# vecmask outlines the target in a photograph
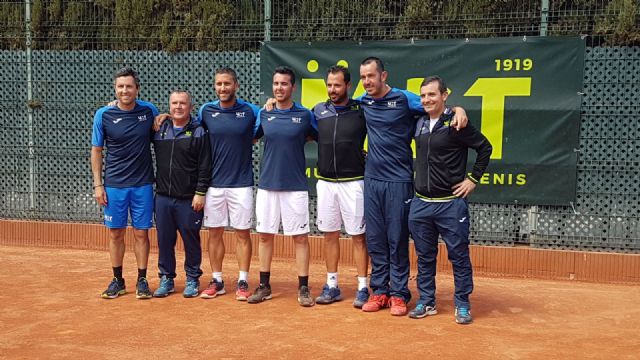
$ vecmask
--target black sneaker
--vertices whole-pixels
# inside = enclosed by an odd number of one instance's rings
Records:
[[[118,296],[126,294],[126,288],[124,279],[119,280],[114,277],[108,286],[108,287],[103,293],[102,291],[101,297],[105,299],[113,299],[118,297]]]
[[[306,307],[310,307],[315,305],[315,301],[311,295],[309,287],[305,286],[301,286],[299,289],[298,294],[298,301],[301,306]]]
[[[143,277],[140,277],[137,282],[136,289],[136,298],[139,299],[148,299],[152,298],[153,295],[149,287],[147,279]]]
[[[270,285],[268,285],[260,284],[259,286],[252,295],[248,297],[247,302],[251,304],[256,304],[272,298]]]

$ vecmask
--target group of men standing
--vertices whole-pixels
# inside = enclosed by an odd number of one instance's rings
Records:
[[[126,67],[114,76],[117,104],[99,109],[95,116],[92,155],[95,196],[99,204],[105,206],[105,224],[110,230],[110,252],[114,278],[101,296],[112,299],[126,292],[122,271],[127,212],[131,212],[138,269],[137,298],[151,298],[146,273],[149,245],[147,230],[152,226],[153,202],[150,143],[153,139],[157,165],[155,209],[158,234],[160,285],[152,296],[163,297],[174,291],[176,232],[180,232],[185,244],[185,297],[198,296],[201,254],[199,232],[202,223],[209,228],[209,254],[213,275],[208,287],[199,295],[207,299],[226,293],[221,271],[225,251],[222,236],[226,225],[235,228],[239,273],[235,298],[257,304],[271,298],[270,271],[275,236],[280,228],[295,241],[299,305],[329,304],[343,299],[338,283],[339,239],[341,225],[352,238],[359,283],[352,305],[368,313],[389,307],[392,315],[406,315],[411,295],[408,288],[409,268],[408,238],[411,230],[419,259],[418,287],[420,298],[408,316],[418,318],[435,314],[435,266],[439,233],[445,242],[454,268],[456,321],[463,324],[471,322],[469,296],[473,288],[471,265],[469,258],[469,215],[466,199],[490,161],[491,145],[481,133],[468,124],[464,110],[445,107],[448,90],[440,77],[424,78],[420,96],[387,86],[387,73],[381,60],[371,56],[360,64],[360,77],[366,93],[353,101],[348,95],[352,80],[348,69],[339,65],[329,68],[326,81],[329,99],[309,110],[294,102],[295,74],[289,67],[276,67],[273,76],[273,98],[263,110],[236,97],[239,85],[236,73],[228,67],[216,71],[214,85],[218,100],[202,106],[196,118],[191,118],[191,95],[181,89],[171,93],[169,114],[161,117],[154,106],[136,99],[140,84],[136,72]],[[304,144],[312,139],[318,141],[317,226],[324,233],[327,280],[319,297],[312,298],[309,287],[309,213]],[[259,138],[264,144],[255,206],[256,230],[260,235],[259,256],[260,284],[251,295],[247,281],[252,250],[249,231],[253,216],[252,143]],[[466,174],[467,148],[479,152],[472,173]],[[411,142],[414,137],[417,143],[415,185]],[[108,150],[103,179],[102,172],[102,148],[105,144]],[[370,281],[367,287],[367,272],[369,256],[372,268]]]

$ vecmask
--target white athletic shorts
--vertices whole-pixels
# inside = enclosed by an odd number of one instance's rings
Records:
[[[257,220],[256,231],[262,233],[277,234],[279,229],[281,220],[284,235],[296,235],[308,233],[310,231],[309,222],[308,191],[277,191],[258,189],[256,197],[256,218]]]
[[[330,232],[339,231],[343,222],[347,234],[352,235],[357,235],[362,234],[366,231],[364,216],[363,180],[350,181],[346,182],[331,182],[322,180],[318,180],[316,187],[317,191],[317,219],[316,223],[320,231],[325,232]]]
[[[206,195],[204,211],[204,220],[203,225],[210,228],[231,226],[236,229],[244,230],[251,228],[253,217],[253,187],[228,188],[209,187]]]

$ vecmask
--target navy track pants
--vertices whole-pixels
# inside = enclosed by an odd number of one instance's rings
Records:
[[[188,278],[197,279],[202,275],[202,271],[200,267],[202,259],[202,253],[200,240],[200,230],[202,225],[203,211],[196,212],[191,208],[192,199],[178,199],[161,195],[156,195],[155,202],[155,212],[158,237],[159,256],[158,260],[159,276],[166,276],[169,278],[176,278],[176,268],[175,247],[177,239],[177,232],[179,232],[183,240],[185,252],[185,258],[184,269]]]
[[[447,247],[448,257],[452,265],[455,285],[454,300],[456,306],[470,308],[469,297],[473,290],[472,266],[469,254],[469,230],[470,226],[468,206],[466,199],[459,198],[448,202],[426,202],[417,197],[412,200],[409,221],[409,226],[418,258],[418,264],[417,287],[419,291],[419,296],[418,304],[435,305],[435,299],[436,285],[435,280],[438,249],[438,238],[440,234]]]
[[[408,223],[409,210],[413,195],[413,185],[409,182],[389,182],[365,178],[364,185],[364,198],[367,246],[372,268],[371,273],[370,286],[374,294],[385,294],[403,298],[407,303],[412,298],[408,288],[409,268],[409,261],[408,240],[409,236]]]

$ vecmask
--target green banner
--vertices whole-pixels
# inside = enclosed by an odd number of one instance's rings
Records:
[[[447,103],[465,108],[472,124],[481,130],[494,146],[490,164],[470,201],[486,203],[515,203],[549,205],[567,205],[576,199],[576,168],[579,133],[581,96],[583,85],[585,42],[579,38],[557,38],[527,37],[522,38],[415,41],[293,43],[289,42],[267,42],[261,50],[261,89],[265,99],[271,96],[272,73],[276,66],[285,65],[292,67],[297,74],[295,100],[308,108],[327,99],[325,84],[326,69],[333,64],[348,66],[352,74],[352,97],[363,95],[364,90],[359,80],[359,65],[366,56],[376,56],[382,59],[389,74],[388,85],[419,94],[419,85],[425,76],[440,75],[446,82],[451,92]],[[317,150],[314,143],[307,146],[307,176],[314,185]],[[470,151],[470,167],[475,159],[475,153]]]

